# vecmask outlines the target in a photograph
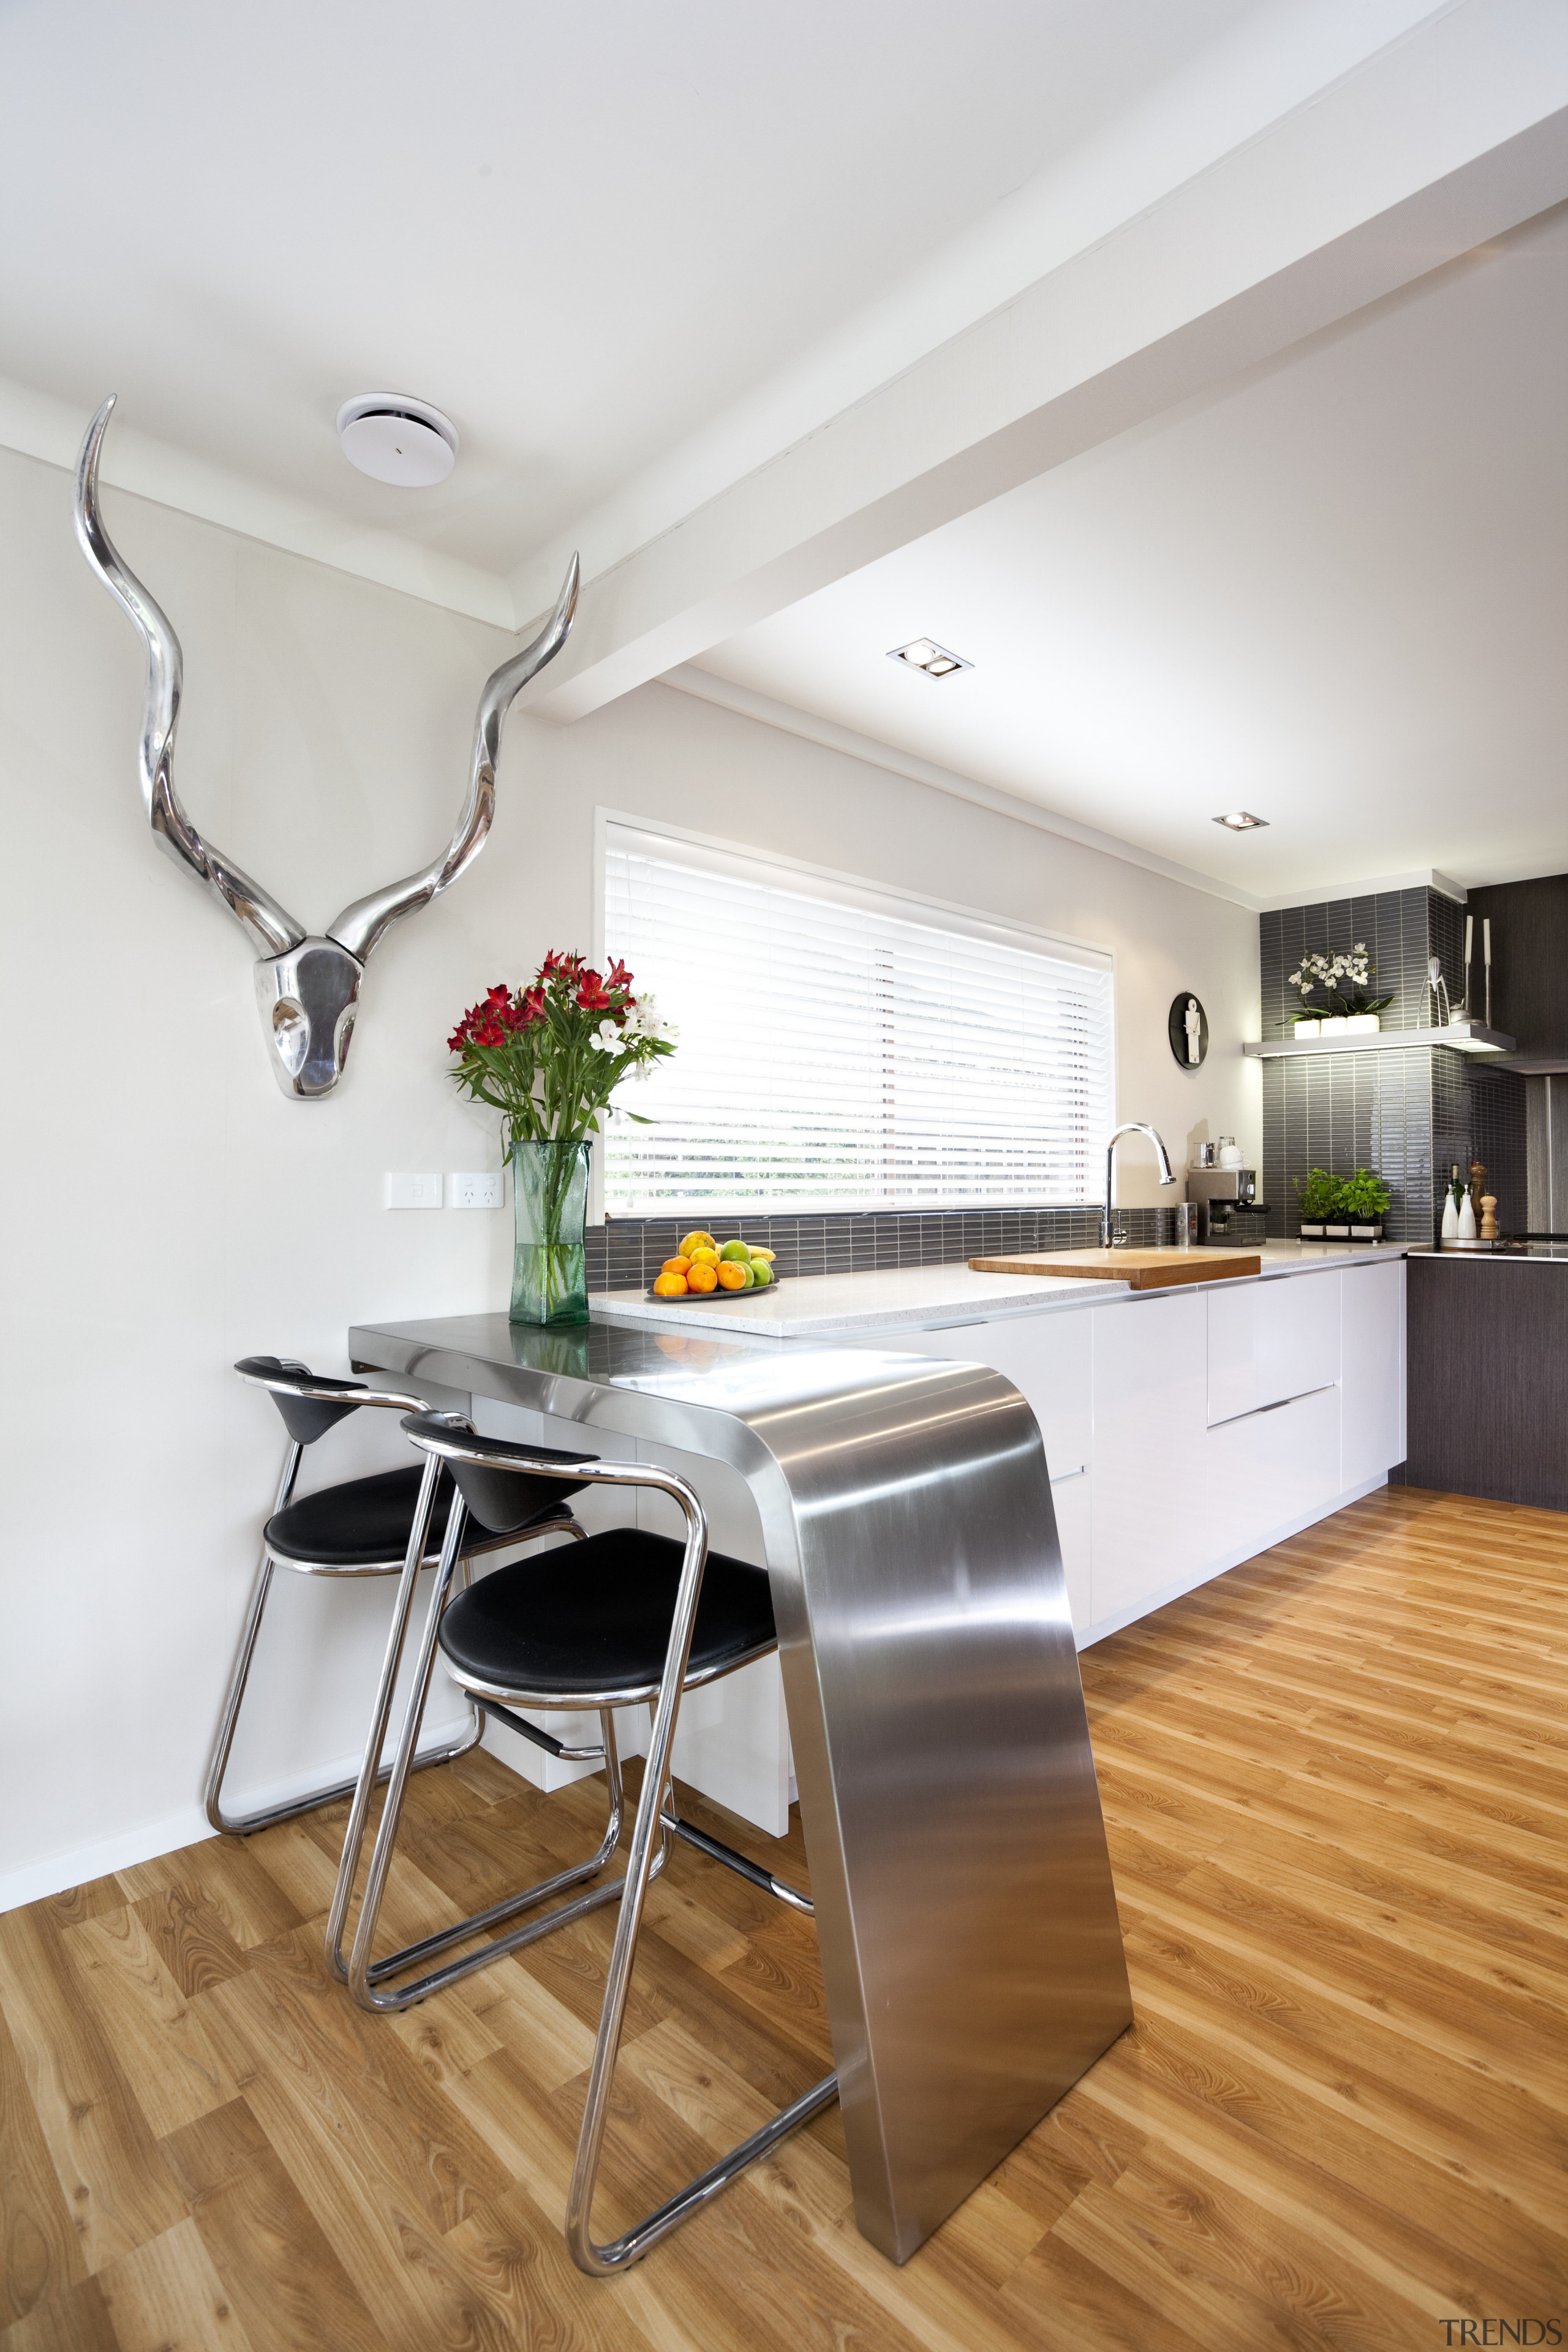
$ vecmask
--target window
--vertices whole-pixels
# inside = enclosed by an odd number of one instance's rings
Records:
[[[1104,1189],[1097,1161],[1113,1121],[1112,978],[1109,955],[786,865],[613,822],[606,826],[605,943],[679,1029],[679,1051],[617,1099],[656,1124],[616,1121],[604,1142],[605,1206],[611,1216],[1096,1203]]]

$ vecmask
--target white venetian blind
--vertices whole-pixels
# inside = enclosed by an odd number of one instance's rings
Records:
[[[754,858],[614,824],[606,829],[605,954],[621,958],[679,1031],[678,1051],[616,1099],[656,1124],[614,1123],[604,1144],[605,1211],[623,1215],[1091,1203],[1104,1192],[1098,1159],[1113,1119],[1112,979],[1109,956]]]

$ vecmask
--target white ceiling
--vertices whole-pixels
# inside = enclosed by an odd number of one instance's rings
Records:
[[[259,12],[183,0],[0,0],[0,442],[67,466],[103,393],[119,393],[106,481],[513,628],[543,608],[574,545],[587,583],[573,641],[528,700],[563,723],[681,662],[707,691],[763,695],[804,725],[840,726],[1255,896],[1356,874],[1439,866],[1471,880],[1568,864],[1561,821],[1565,243],[1559,224],[1517,227],[1568,194],[1568,7],[1550,0],[800,0],[787,15],[723,0],[596,0],[591,8],[483,0],[440,11],[403,0],[277,0]],[[381,387],[431,399],[457,421],[463,450],[448,484],[416,494],[365,480],[341,456],[332,417],[349,394]],[[919,633],[953,643],[976,668],[942,686],[887,664],[886,647]],[[1271,831],[1237,842],[1208,823],[1237,800],[1271,818]]]
[[[797,0],[785,11],[719,0],[595,0],[592,6],[488,0],[434,9],[424,0],[273,0],[258,10],[194,0],[11,0],[0,16],[0,297],[5,373],[87,413],[118,389],[118,421],[212,465],[501,575],[865,308],[1032,177],[1124,115],[1204,47],[1260,11],[1254,0]],[[415,501],[355,477],[339,453],[332,419],[345,396],[385,386],[432,400],[458,425],[463,456],[450,484]]]
[[[1259,894],[1435,866],[1468,884],[1568,866],[1568,212],[1567,206],[1331,330],[1237,383],[1097,448],[789,608],[700,657],[699,667]],[[889,647],[930,635],[975,666],[938,680],[885,658]],[[1269,830],[1237,836],[1211,820],[1238,806],[1268,818]]]

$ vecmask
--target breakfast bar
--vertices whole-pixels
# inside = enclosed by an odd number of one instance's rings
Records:
[[[897,2263],[908,2257],[1124,2030],[1131,2011],[1044,1448],[1035,1414],[1010,1381],[983,1363],[878,1349],[768,1346],[747,1335],[661,1333],[598,1320],[579,1330],[527,1329],[498,1315],[355,1326],[348,1342],[354,1369],[395,1374],[441,1404],[532,1417],[508,1427],[574,1424],[577,1445],[705,1460],[738,1475],[756,1505],[770,1577],[857,2218],[864,2235]]]

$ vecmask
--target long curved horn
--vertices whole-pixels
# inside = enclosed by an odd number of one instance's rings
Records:
[[[328,927],[328,935],[363,962],[392,922],[425,905],[453,883],[481,852],[495,810],[495,772],[503,721],[517,693],[554,657],[565,642],[574,616],[580,587],[580,562],[574,552],[552,618],[532,643],[493,673],[483,689],[477,714],[468,794],[448,847],[422,872],[387,886],[352,904]]]
[[[301,944],[308,934],[269,895],[202,838],[184,814],[174,791],[172,766],[183,679],[183,656],[176,634],[157,604],[126,567],[110,540],[100,512],[98,474],[100,446],[116,401],[110,394],[93,417],[81,448],[76,481],[75,520],[78,538],[90,566],[138,629],[146,646],[148,660],[145,710],[140,758],[142,797],[154,835],[161,846],[214,892],[266,957],[276,956]]]

